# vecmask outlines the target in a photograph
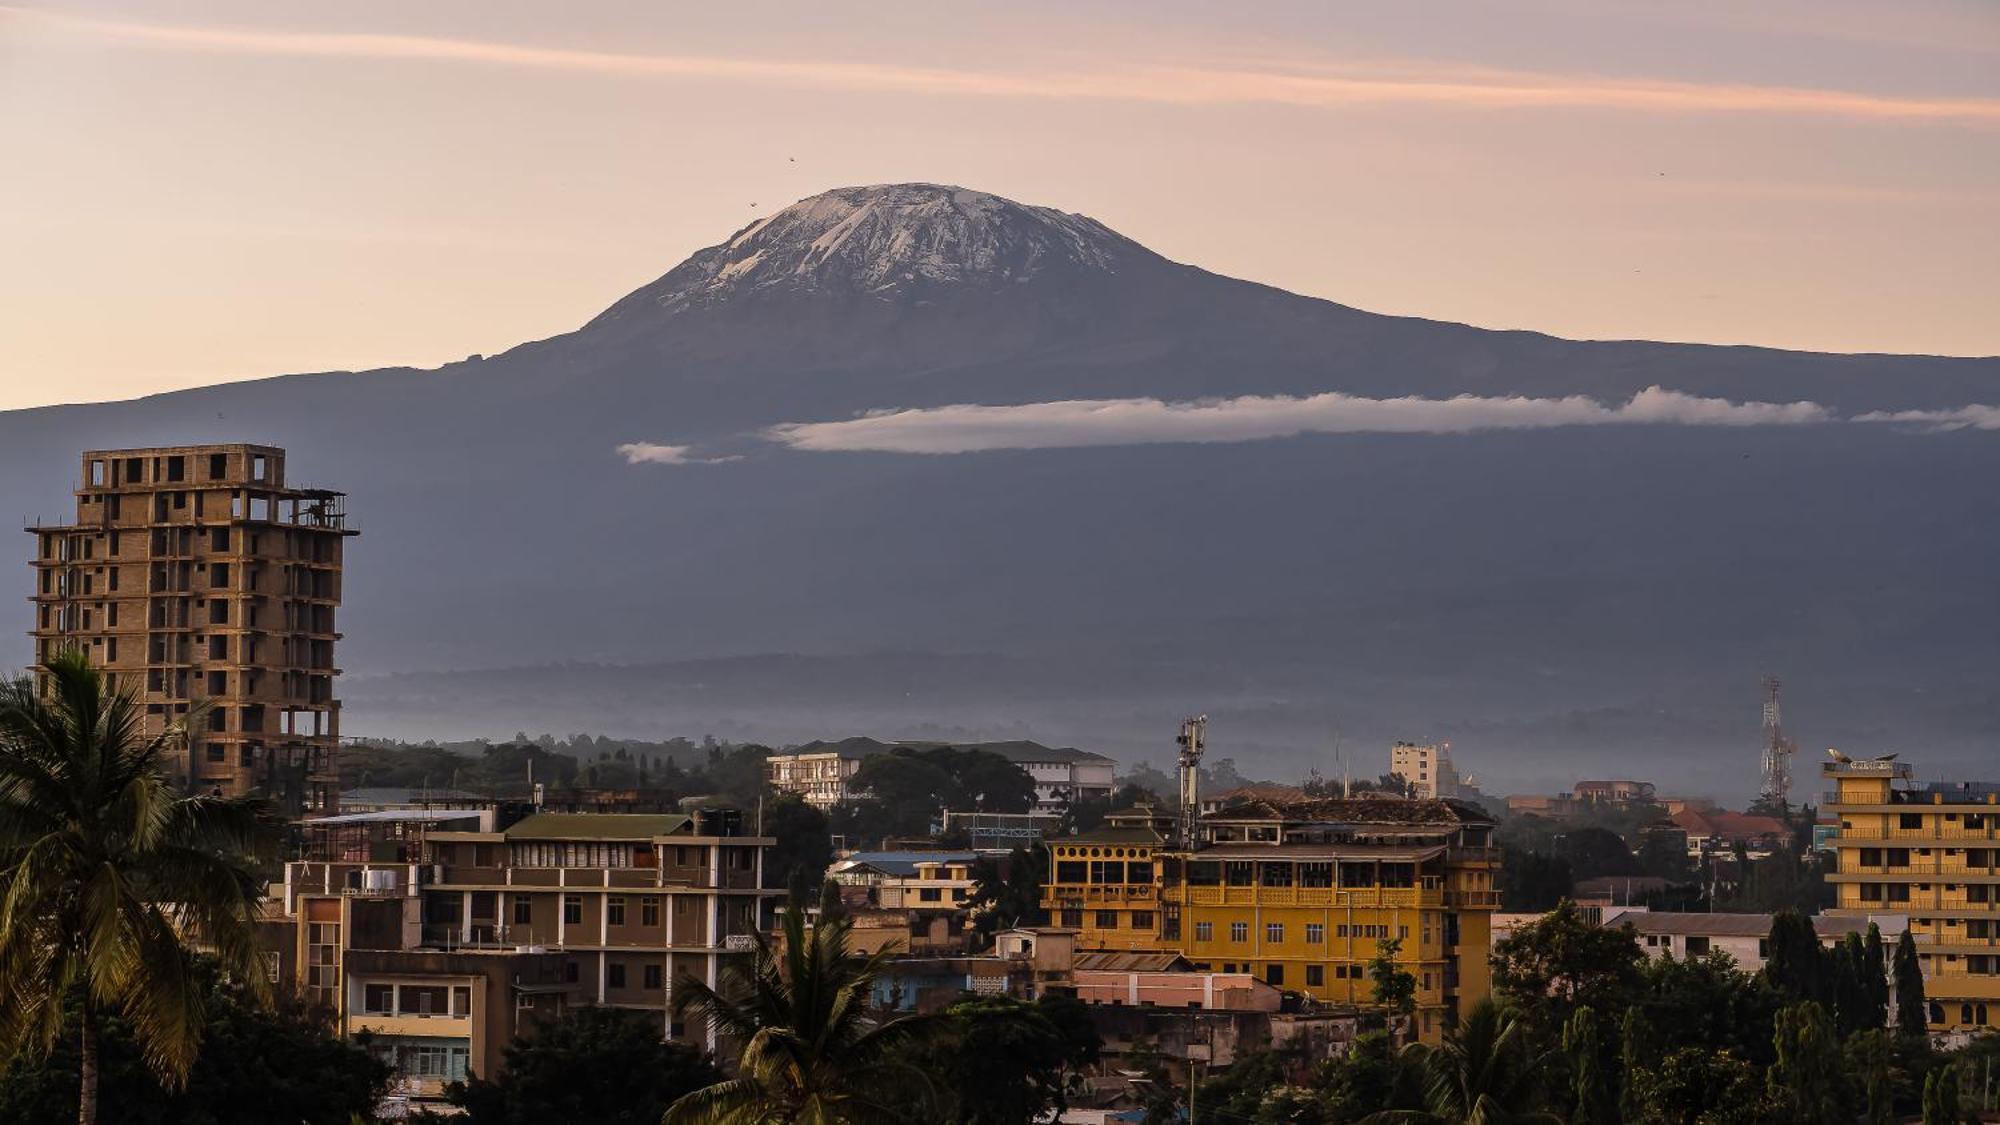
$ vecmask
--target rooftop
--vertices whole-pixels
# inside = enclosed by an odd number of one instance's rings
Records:
[[[447,803],[491,803],[493,799],[463,790],[444,788],[364,787],[343,791],[339,797],[340,805],[410,805]]]
[[[681,814],[537,813],[526,818],[504,831],[503,836],[509,840],[645,840],[674,833],[687,825],[691,818]]]
[[[977,853],[961,851],[885,851],[881,852],[857,852],[837,862],[829,869],[829,873],[846,873],[861,868],[866,868],[891,877],[906,877],[916,875],[919,863],[972,863],[978,858]]]
[[[1463,824],[1491,825],[1494,819],[1475,805],[1452,799],[1415,799],[1368,796],[1349,798],[1322,798],[1299,801],[1277,801],[1258,797],[1230,804],[1205,819],[1213,821],[1246,820],[1278,820],[1299,823],[1432,826],[1447,827]]]

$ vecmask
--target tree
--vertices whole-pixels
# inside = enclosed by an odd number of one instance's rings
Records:
[[[1899,1033],[1908,1036],[1924,1036],[1928,1027],[1927,1008],[1922,971],[1912,935],[1906,928],[1899,938],[1894,959],[1896,1026]]]
[[[1605,875],[1638,875],[1640,868],[1629,847],[1619,834],[1603,827],[1586,826],[1564,833],[1558,837],[1559,855],[1567,860],[1576,878],[1588,878]]]
[[[683,1044],[666,1042],[660,1034],[657,1018],[624,1009],[586,1006],[569,1010],[557,1018],[540,1023],[531,1037],[516,1036],[504,1049],[504,1069],[495,1080],[474,1077],[446,1088],[447,1102],[464,1110],[468,1125],[532,1125],[560,1120],[600,1125],[654,1125],[678,1097],[722,1080],[722,1076],[701,1051]]]
[[[1961,1084],[1956,1064],[1947,1064],[1930,1074],[1925,1081],[1922,1100],[1922,1125],[1965,1125],[1968,1119],[1964,1108]]]
[[[181,1088],[164,1090],[144,1061],[129,1024],[114,1012],[103,1015],[99,1039],[100,1104],[107,1118],[125,1125],[263,1125],[274,1120],[305,1125],[347,1125],[353,1116],[369,1114],[387,1092],[393,1070],[362,1047],[336,1038],[330,1012],[283,993],[267,1005],[242,983],[226,981],[212,960],[200,957],[190,966],[204,997],[202,1049]],[[60,1125],[77,1120],[80,1059],[75,1037],[66,1034],[47,1057],[18,1054],[0,1075],[0,1120],[15,1125]],[[73,993],[65,1006],[72,1025],[81,1017],[81,999]]]
[[[1612,1080],[1605,1067],[1603,1038],[1600,1033],[1597,1013],[1587,1005],[1574,1011],[1565,1027],[1562,1043],[1570,1074],[1573,1109],[1569,1119],[1572,1125],[1617,1125],[1618,1113]]]
[[[1541,1109],[1537,1084],[1542,1070],[1552,1062],[1553,1052],[1535,1048],[1530,1028],[1514,1014],[1489,1000],[1481,1000],[1436,1048],[1415,1044],[1408,1048],[1423,1076],[1423,1110],[1388,1110],[1363,1119],[1371,1123],[1438,1123],[1444,1125],[1504,1125],[1515,1122],[1561,1122],[1560,1118]]]
[[[767,802],[764,811],[763,834],[773,837],[776,842],[766,856],[764,869],[768,886],[785,886],[792,902],[799,903],[818,891],[834,858],[827,815],[797,795],[788,793]]]
[[[972,868],[974,884],[966,901],[976,931],[985,939],[1002,928],[1038,924],[1042,920],[1041,889],[1047,869],[1048,851],[1038,843],[1026,848],[1013,849],[1004,866],[986,857],[976,860]]]
[[[1500,872],[1499,879],[1503,909],[1516,912],[1543,912],[1553,909],[1573,894],[1575,880],[1568,860],[1536,851],[1509,848]]]
[[[1895,1120],[1893,1037],[1884,1029],[1876,1028],[1863,1031],[1851,1037],[1846,1046],[1848,1072],[1859,1077],[1863,1100],[1865,1125],[1891,1125]]]
[[[94,1125],[99,1111],[99,1045],[105,1019],[115,1012],[125,1021],[147,1064],[167,1088],[181,1087],[195,1064],[202,1038],[205,999],[190,948],[206,948],[225,972],[255,989],[264,981],[255,930],[264,890],[263,869],[276,853],[282,825],[263,799],[180,796],[162,772],[166,752],[183,733],[178,726],[150,739],[143,734],[144,712],[132,687],[109,684],[79,650],[68,650],[40,665],[46,688],[25,677],[0,687],[0,872],[0,1038],[43,1056],[66,1031],[78,1038],[79,1125]],[[65,1001],[74,992],[80,999],[75,1021],[66,1020]]]
[[[1741,972],[1727,953],[1715,952],[1695,957],[1648,959],[1642,966],[1638,1003],[1651,1027],[1661,1029],[1647,1059],[1659,1051],[1688,1046],[1730,1050],[1753,1064],[1770,1061],[1775,1014],[1782,1003],[1780,995],[1762,978]]]
[[[1646,1095],[1644,1087],[1645,1072],[1655,1057],[1655,1046],[1651,1027],[1642,1010],[1635,1006],[1627,1009],[1620,1023],[1620,1110],[1627,1122],[1642,1118]]]
[[[1774,1036],[1776,1058],[1767,1073],[1767,1089],[1781,1116],[1775,1120],[1807,1125],[1849,1120],[1853,1117],[1840,1041],[1831,1018],[1820,1004],[1807,1000],[1779,1011]]]
[[[1630,926],[1604,927],[1588,922],[1573,902],[1564,901],[1556,910],[1514,932],[1495,946],[1492,962],[1494,994],[1519,1013],[1540,1034],[1553,1035],[1576,1007],[1587,1005],[1599,1011],[1623,1011],[1640,985],[1639,962],[1645,957]]]
[[[914,1039],[899,1052],[900,1062],[932,1078],[930,1089],[912,1086],[912,1103],[904,1111],[914,1120],[948,1120],[971,1125],[1004,1125],[1042,1120],[1065,1111],[1068,1076],[1096,1061],[1102,1044],[1082,1003],[1072,998],[1049,996],[1031,1003],[1003,996],[966,999],[947,1008],[929,1034]]]
[[[1828,958],[1823,950],[1811,921],[1794,909],[1775,913],[1767,941],[1766,978],[1791,1004],[1809,1001],[1825,1005],[1834,1001],[1834,984]]]
[[[843,918],[806,929],[803,912],[792,907],[784,912],[778,941],[757,933],[751,964],[732,966],[719,990],[691,977],[678,980],[674,990],[674,1011],[684,1017],[691,1015],[715,1032],[740,1046],[732,1078],[693,1091],[676,1100],[665,1115],[665,1125],[690,1125],[718,1121],[781,1121],[847,1125],[904,1120],[909,1091],[929,1089],[925,1075],[897,1058],[898,1050],[934,1025],[926,1016],[903,1016],[880,1021],[867,1014],[869,996],[889,953],[860,956],[849,951],[849,922]]]
[[[1170,807],[1150,791],[1128,780],[1111,794],[1103,797],[1085,797],[1072,799],[1066,805],[1054,835],[1069,836],[1092,830],[1102,824],[1107,814],[1142,804],[1163,808]]]
[[[1415,1012],[1416,979],[1412,973],[1399,967],[1396,962],[1402,943],[1401,938],[1383,938],[1378,940],[1375,957],[1369,962],[1367,972],[1371,981],[1374,1002],[1387,1008],[1396,1015],[1406,1019]]]
[[[1864,1026],[1872,1028],[1885,1028],[1888,1024],[1890,990],[1886,952],[1879,925],[1870,921],[1863,942],[1863,975],[1866,986],[1867,1020]]]
[[[1672,1051],[1655,1066],[1638,1069],[1632,1076],[1636,1089],[1637,1115],[1629,1119],[1641,1125],[1767,1125],[1777,1118],[1753,1067],[1732,1052],[1690,1046]]]

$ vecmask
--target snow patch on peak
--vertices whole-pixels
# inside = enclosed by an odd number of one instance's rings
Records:
[[[712,304],[746,293],[769,290],[842,291],[884,298],[938,286],[1002,288],[1058,271],[1116,273],[1122,264],[1152,254],[1092,219],[960,187],[925,184],[894,184],[836,189],[802,200],[742,229],[723,244],[704,250],[634,297],[668,310]]]

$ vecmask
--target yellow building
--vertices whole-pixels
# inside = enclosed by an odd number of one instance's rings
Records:
[[[1835,914],[1906,913],[1922,966],[1931,1032],[1967,1032],[2000,1023],[2000,783],[1912,783],[1910,766],[1895,761],[1828,762],[1822,772],[1836,784],[1822,810],[1838,818],[1837,854]]]
[[[1359,798],[1282,802],[1252,799],[1201,817],[1196,849],[1191,853],[1171,846],[1172,818],[1145,807],[1115,814],[1095,831],[1056,842],[1043,901],[1057,924],[1079,930],[1078,949],[1172,949],[1207,971],[1250,972],[1271,985],[1334,1003],[1370,1003],[1374,992],[1366,970],[1384,940],[1400,941],[1397,962],[1416,979],[1419,1032],[1434,1036],[1490,990],[1488,921],[1498,902],[1492,818],[1472,806],[1454,801]]]

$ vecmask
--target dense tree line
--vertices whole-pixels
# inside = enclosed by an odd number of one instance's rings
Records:
[[[1343,1056],[1304,1073],[1273,1052],[1249,1055],[1199,1087],[1196,1115],[1257,1125],[1347,1125],[1362,1122],[1562,1121],[1577,1125],[1818,1125],[1829,1122],[1887,1123],[1919,1116],[1928,1125],[1962,1125],[1994,1101],[1991,1074],[2000,1036],[1988,1036],[1953,1054],[1935,1050],[1924,1032],[1922,983],[1907,934],[1891,955],[1877,929],[1824,947],[1803,915],[1781,912],[1774,921],[1766,969],[1751,975],[1720,952],[1682,960],[1647,958],[1629,929],[1599,927],[1568,903],[1495,946],[1493,1000],[1475,1007],[1441,1045],[1396,1048],[1387,1034],[1365,1035]],[[1171,1098],[1155,1120],[1174,1120]]]

